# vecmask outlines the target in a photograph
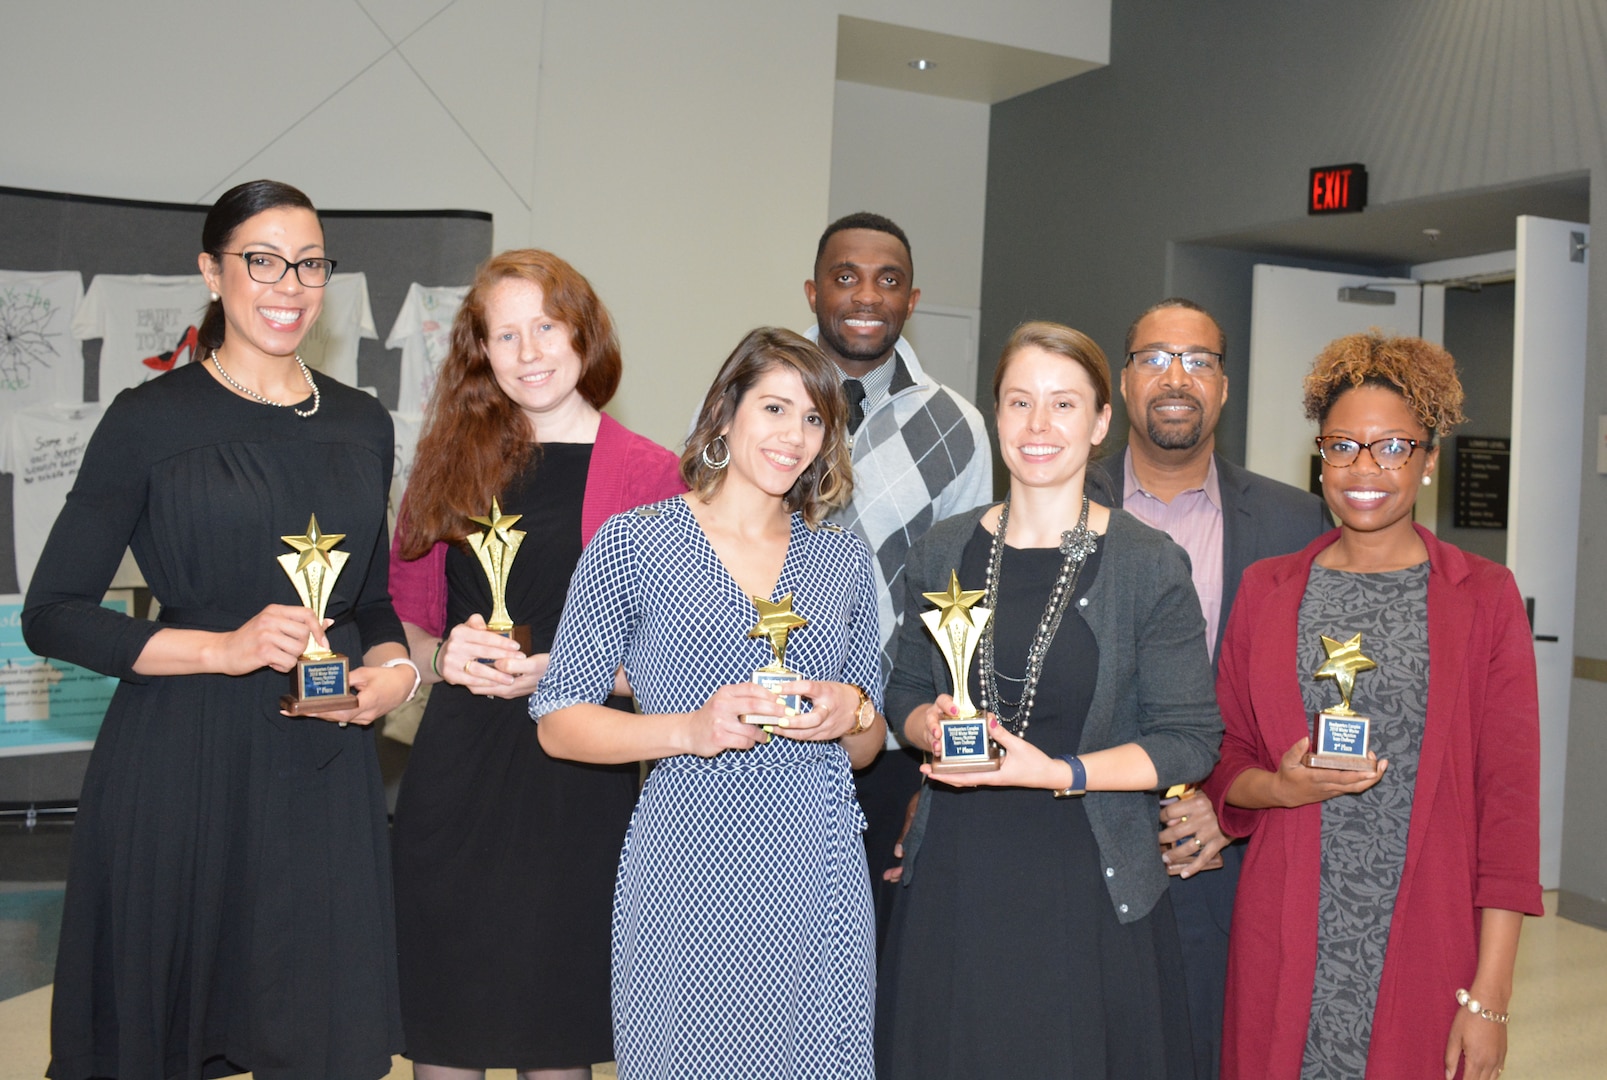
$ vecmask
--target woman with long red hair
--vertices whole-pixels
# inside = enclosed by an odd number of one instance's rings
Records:
[[[486,1068],[515,1068],[526,1078],[589,1078],[589,1064],[613,1058],[609,1006],[609,913],[616,865],[636,793],[637,768],[588,766],[552,759],[541,749],[525,703],[544,671],[572,573],[585,544],[608,516],[682,491],[676,457],[600,412],[618,386],[623,365],[610,316],[584,277],[559,257],[536,249],[499,253],[482,265],[453,325],[450,353],[438,373],[390,560],[392,596],[425,681],[435,684],[416,738],[396,808],[393,836],[402,1004],[407,1051],[421,1080],[479,1077]],[[506,607],[512,623],[530,627],[529,650],[486,627],[495,597],[468,538],[487,532],[494,500],[501,514],[498,531],[523,533],[507,578]]]

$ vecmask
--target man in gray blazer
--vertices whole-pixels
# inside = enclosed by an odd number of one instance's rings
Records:
[[[1327,510],[1318,497],[1242,469],[1214,452],[1214,433],[1228,396],[1228,381],[1222,362],[1225,344],[1221,328],[1210,314],[1190,300],[1172,298],[1151,307],[1134,322],[1127,335],[1120,385],[1130,425],[1127,447],[1090,468],[1091,493],[1170,534],[1190,555],[1194,582],[1207,623],[1207,640],[1214,662],[1240,579],[1250,562],[1300,549],[1331,526]],[[1242,851],[1221,832],[1208,799],[1198,794],[1161,807],[1161,839],[1172,882],[1170,893],[1182,945],[1198,1077],[1215,1078],[1218,1073],[1229,925]]]

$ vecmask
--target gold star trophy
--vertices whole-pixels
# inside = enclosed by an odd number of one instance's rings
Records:
[[[1338,685],[1342,700],[1340,705],[1320,712],[1316,718],[1313,742],[1306,760],[1307,767],[1371,772],[1374,766],[1367,756],[1371,719],[1357,714],[1350,706],[1357,673],[1376,668],[1376,663],[1360,653],[1361,635],[1357,633],[1344,643],[1322,635],[1322,643],[1327,655],[1326,661],[1314,674],[1315,678],[1332,678]]]
[[[484,517],[469,517],[470,521],[485,527],[483,532],[469,535],[467,540],[480,563],[490,585],[493,599],[493,610],[486,624],[488,629],[511,639],[528,655],[531,648],[531,631],[528,625],[514,625],[506,607],[506,590],[513,561],[526,534],[511,527],[524,515],[503,515],[497,500],[493,498],[490,513]]]
[[[759,613],[758,622],[746,633],[749,638],[764,637],[768,639],[774,656],[773,662],[754,671],[752,681],[772,691],[778,686],[802,678],[798,673],[785,667],[784,658],[788,636],[791,631],[808,626],[808,621],[792,611],[792,593],[773,603],[758,596],[750,596]],[[781,701],[781,707],[796,713],[801,706],[800,694],[777,694]],[[767,725],[777,718],[756,714],[743,716],[744,722]]]
[[[288,575],[302,602],[322,623],[336,579],[350,557],[348,553],[332,550],[346,535],[322,533],[314,514],[304,535],[280,537],[295,551],[278,556],[276,560]],[[280,698],[281,709],[294,716],[328,713],[357,706],[358,698],[347,691],[348,657],[318,646],[315,636],[310,635],[307,644],[293,671],[292,692]]]
[[[958,716],[939,718],[940,754],[932,764],[932,772],[936,775],[997,770],[1003,761],[999,748],[989,737],[986,719],[969,699],[968,676],[972,658],[983,630],[992,614],[991,610],[976,605],[986,595],[984,590],[964,591],[960,589],[956,572],[951,570],[951,580],[947,592],[924,593],[922,597],[938,607],[921,614],[920,618],[939,645],[951,676]]]

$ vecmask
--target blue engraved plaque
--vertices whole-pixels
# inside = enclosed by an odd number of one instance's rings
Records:
[[[293,693],[281,697],[280,706],[286,712],[296,716],[336,712],[358,705],[358,698],[348,692],[348,658],[338,653],[324,656],[300,658],[293,672]]]
[[[1313,748],[1308,760],[1309,767],[1369,771],[1374,767],[1367,753],[1370,733],[1370,718],[1354,714],[1324,710],[1316,719]]]

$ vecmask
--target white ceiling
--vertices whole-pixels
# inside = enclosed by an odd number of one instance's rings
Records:
[[[843,15],[838,20],[836,77],[841,80],[982,103],[991,105],[1104,65],[1095,61]],[[909,62],[916,59],[931,60],[935,65],[924,72],[913,69]]]

